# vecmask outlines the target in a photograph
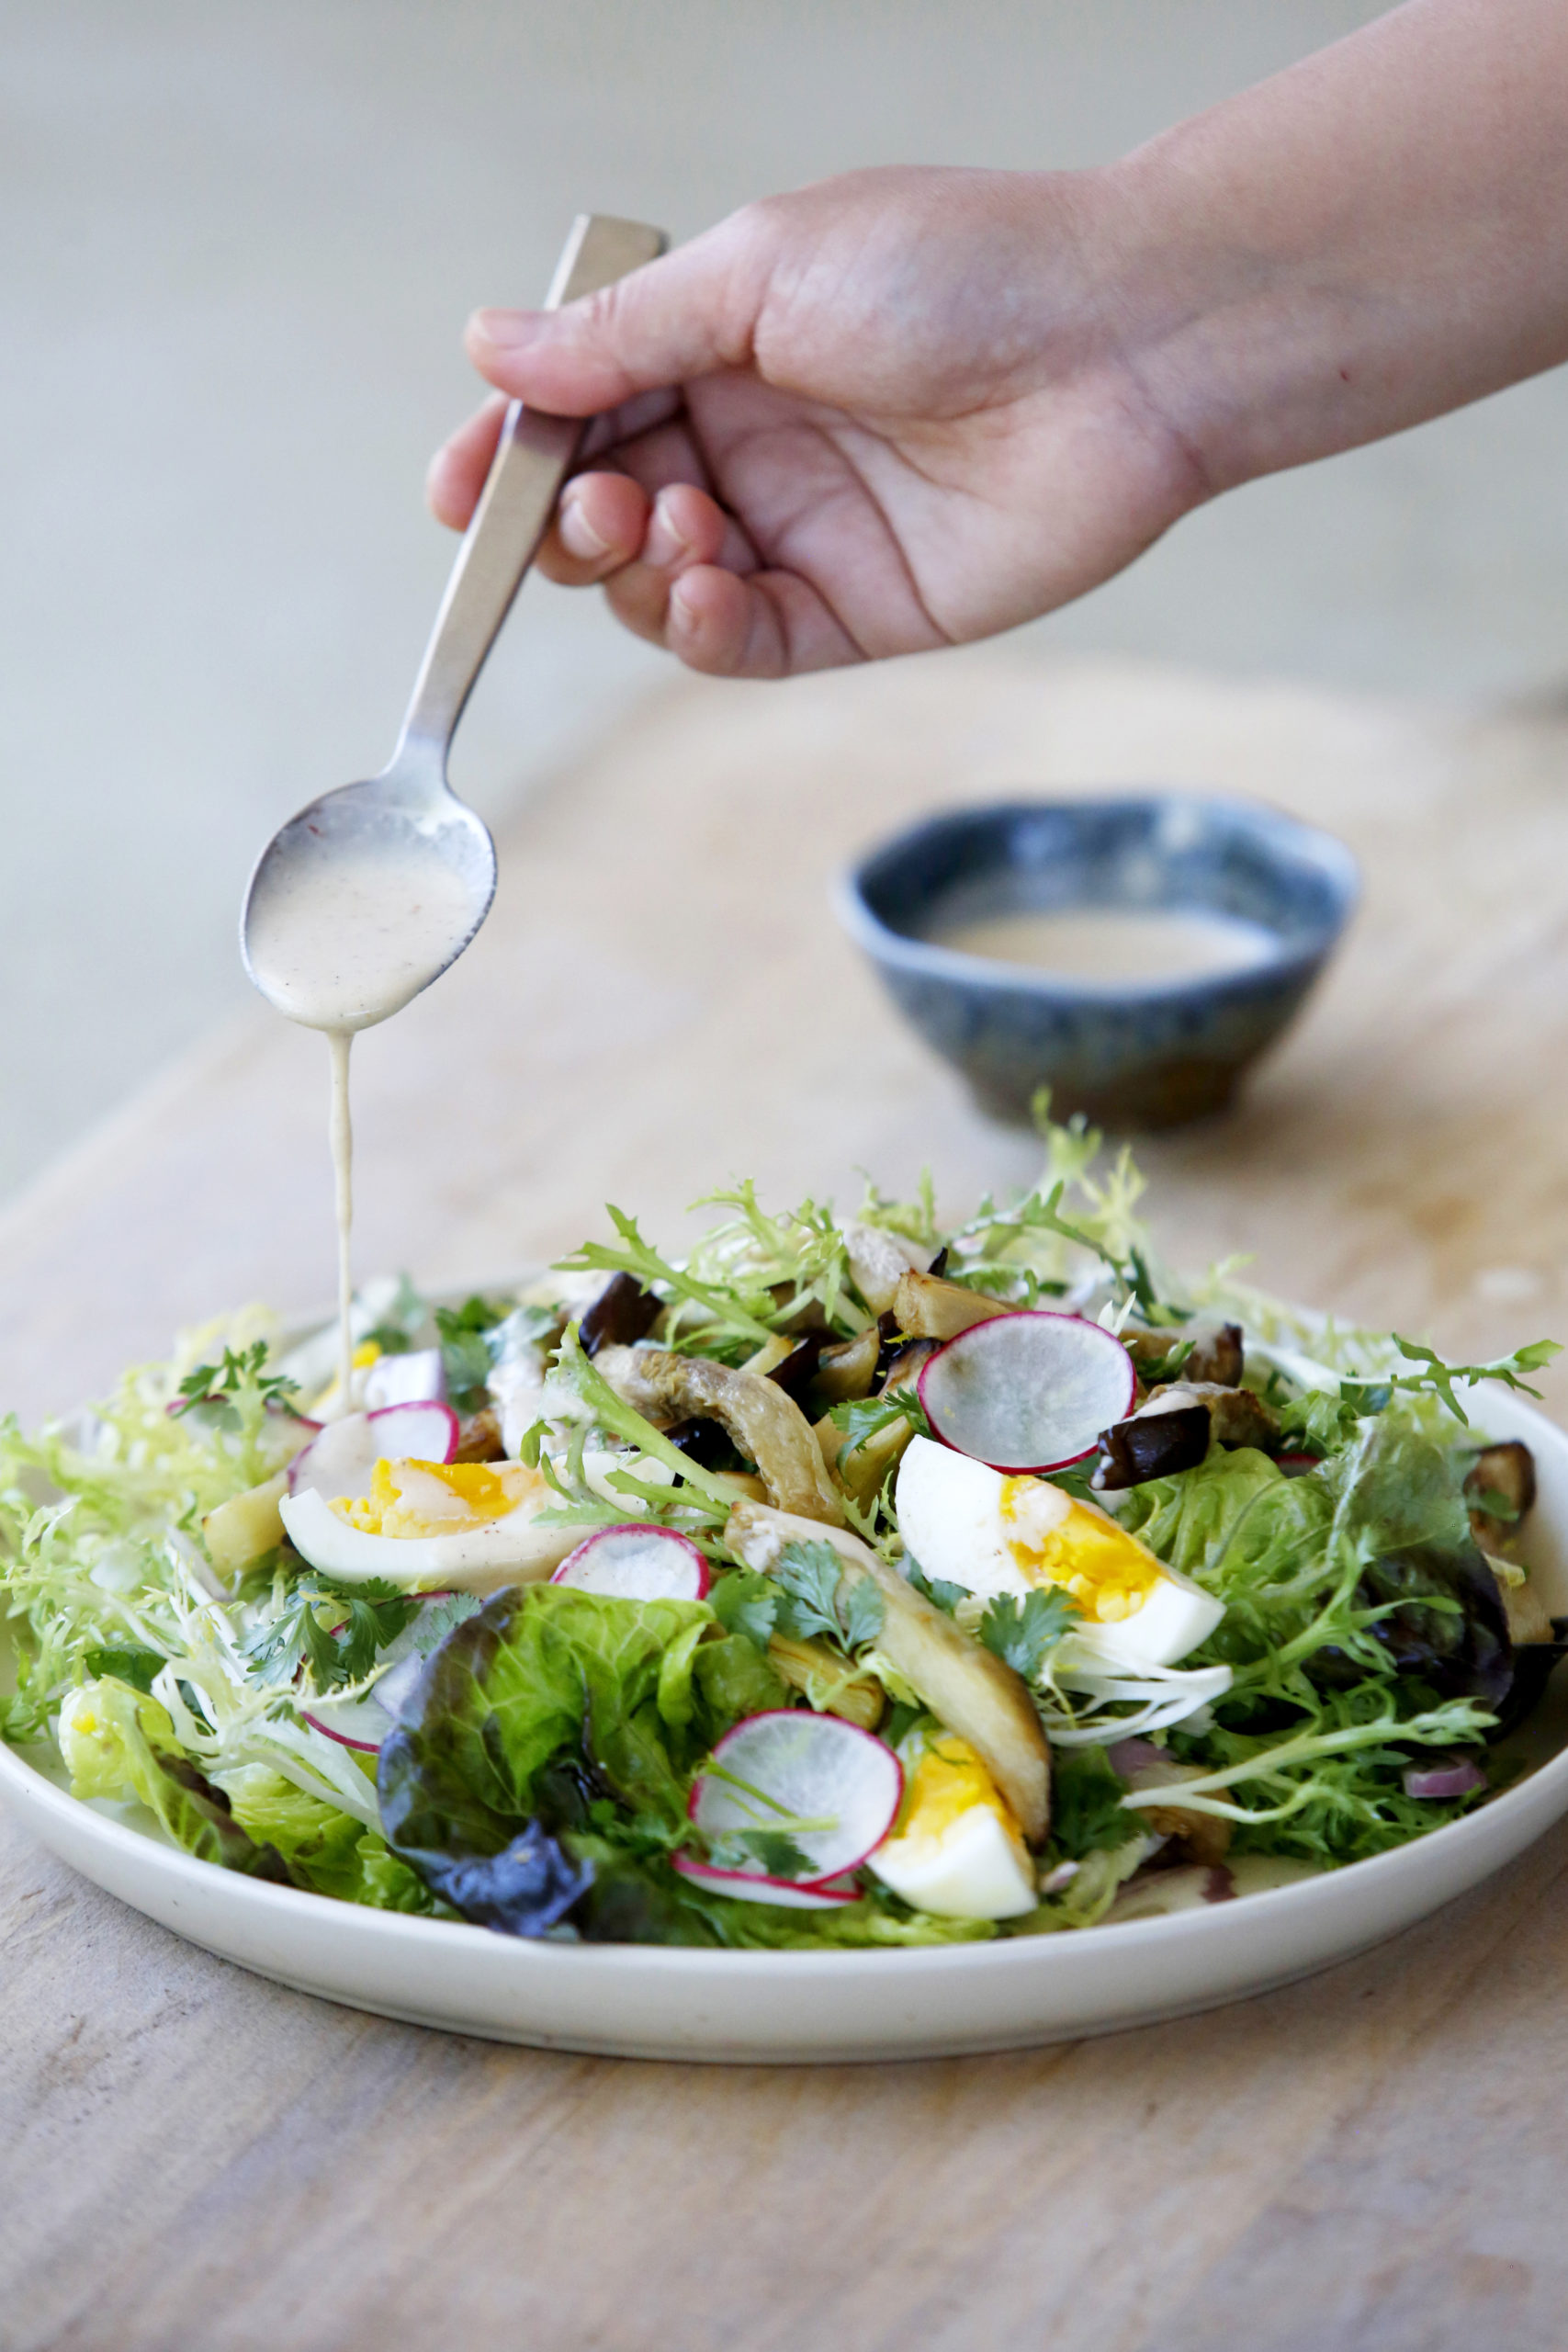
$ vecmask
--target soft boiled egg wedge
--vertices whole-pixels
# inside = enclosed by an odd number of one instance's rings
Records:
[[[976,1919],[1012,1918],[1034,1908],[1038,1899],[1035,1872],[1019,1826],[980,1758],[967,1743],[947,1730],[912,1732],[898,1751],[906,1774],[905,1800],[893,1833],[870,1855],[868,1867],[895,1893],[914,1906],[939,1916]]]
[[[1066,1589],[1082,1613],[1057,1653],[1064,1663],[1129,1668],[1172,1666],[1207,1638],[1224,1615],[1223,1603],[1189,1578],[1168,1566],[1107,1514],[1036,1476],[1007,1476],[930,1439],[916,1437],[902,1457],[895,1496],[898,1522],[908,1551],[928,1577],[942,1579],[987,1598],[1055,1586]]]
[[[293,1545],[312,1566],[347,1583],[380,1578],[405,1588],[483,1592],[547,1577],[575,1546],[580,1530],[537,1526],[536,1516],[554,1498],[543,1475],[521,1463],[452,1463],[382,1458],[376,1461],[367,1496],[331,1498],[310,1487],[282,1498],[277,1508]]]

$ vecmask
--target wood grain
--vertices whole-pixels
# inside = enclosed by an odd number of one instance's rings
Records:
[[[1041,2053],[880,2069],[691,2070],[526,2053],[383,2023],[281,1991],[192,1951],[74,1879],[0,1825],[0,2346],[124,2352],[525,2343],[543,2352],[787,2352],[807,2344],[1102,2352],[1558,2346],[1568,2285],[1568,2124],[1556,2084],[1568,2030],[1568,1826],[1486,1888],[1389,1947],[1304,1985],[1205,2018]],[[432,1283],[517,1269],[579,1240],[610,1196],[672,1233],[694,1192],[750,1170],[773,1198],[853,1188],[857,1165],[900,1187],[929,1159],[950,1207],[1033,1172],[1030,1140],[987,1125],[890,1015],[826,911],[828,879],[855,846],[925,808],[1009,789],[1177,781],[1249,791],[1330,823],[1364,860],[1365,910],[1330,981],[1233,1118],[1145,1148],[1161,1238],[1179,1262],[1248,1250],[1269,1284],[1471,1351],[1562,1329],[1568,1113],[1559,1083],[1568,1016],[1568,729],[1548,718],[1472,721],[1105,662],[1022,666],[988,652],[765,690],[680,684],[530,805],[502,846],[502,894],[478,946],[436,990],[358,1048],[362,1267],[404,1263]],[[0,1394],[28,1415],[65,1406],[189,1322],[251,1295],[305,1304],[331,1292],[322,1052],[259,1012],[143,1099],[0,1222]]]

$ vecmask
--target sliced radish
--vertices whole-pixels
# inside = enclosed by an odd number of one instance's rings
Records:
[[[367,1693],[353,1698],[320,1698],[303,1713],[305,1721],[327,1736],[349,1747],[375,1754],[400,1719],[431,1653],[459,1621],[479,1605],[467,1597],[443,1591],[423,1597],[419,1611],[382,1653],[389,1667]]]
[[[897,1815],[903,1790],[903,1768],[886,1743],[841,1718],[804,1710],[772,1710],[742,1720],[713,1749],[709,1770],[694,1781],[688,1804],[689,1816],[702,1832],[712,1838],[739,1831],[781,1829],[793,1838],[809,1863],[798,1879],[781,1883],[815,1888],[855,1870],[885,1838]],[[735,1875],[748,1881],[770,1878],[760,1860],[755,1869],[741,1868]],[[829,1825],[810,1830],[793,1826],[801,1819]]]
[[[675,1871],[706,1890],[737,1899],[777,1906],[829,1910],[859,1900],[859,1889],[832,1883],[807,1884],[753,1872],[717,1869],[682,1853],[672,1857]]]
[[[455,1458],[459,1437],[457,1418],[444,1403],[429,1400],[386,1407],[372,1412],[349,1415],[326,1423],[289,1464],[289,1493],[317,1491],[329,1500],[339,1497],[359,1498],[367,1494],[377,1461],[413,1459],[445,1464]]]
[[[711,1581],[707,1560],[696,1546],[677,1532],[644,1523],[630,1523],[599,1530],[573,1550],[552,1576],[551,1582],[599,1594],[636,1600],[664,1599],[698,1601],[705,1597]]]
[[[1096,1451],[1101,1431],[1128,1414],[1135,1393],[1135,1371],[1129,1352],[1111,1332],[1080,1317],[1047,1310],[1028,1310],[988,1318],[962,1332],[929,1359],[919,1377],[918,1394],[935,1438],[951,1448],[1005,1474],[1041,1474],[1067,1466]]]
[[[367,1413],[404,1405],[446,1401],[446,1390],[444,1358],[439,1347],[397,1354],[383,1354],[369,1368],[365,1376],[363,1399]]]

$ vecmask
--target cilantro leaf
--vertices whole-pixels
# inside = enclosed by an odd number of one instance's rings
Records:
[[[874,1642],[882,1630],[886,1611],[884,1597],[870,1578],[863,1577],[855,1580],[849,1588],[842,1612],[843,1637],[846,1647],[852,1653]]]
[[[401,1633],[418,1611],[420,1600],[378,1579],[346,1589],[315,1577],[300,1578],[281,1615],[254,1633],[242,1648],[260,1681],[270,1683],[290,1681],[304,1665],[319,1695],[361,1679],[370,1671],[378,1654]],[[319,1611],[330,1605],[333,1622],[324,1625]]]
[[[929,1437],[932,1435],[927,1416],[914,1389],[904,1387],[878,1396],[844,1401],[829,1408],[829,1418],[836,1428],[845,1432],[846,1443],[840,1454],[858,1447],[901,1419],[907,1422],[915,1434]]]
[[[709,1844],[709,1859],[716,1869],[743,1870],[758,1862],[769,1876],[790,1879],[810,1876],[813,1867],[811,1860],[788,1832],[762,1828],[728,1831],[713,1838]]]
[[[434,1314],[450,1402],[459,1414],[479,1410],[486,1403],[492,1356],[486,1334],[506,1318],[510,1307],[473,1295],[458,1308],[435,1308]]]
[[[720,1623],[730,1633],[742,1634],[761,1649],[765,1649],[775,1627],[781,1600],[772,1579],[757,1572],[743,1568],[724,1573],[715,1580],[706,1598]]]
[[[773,1584],[783,1589],[775,1621],[777,1630],[798,1639],[819,1638],[849,1656],[875,1640],[884,1623],[885,1602],[873,1582],[858,1577],[845,1584],[843,1560],[827,1541],[796,1541],[784,1544],[771,1573]]]
[[[771,1573],[783,1591],[776,1622],[780,1630],[799,1638],[824,1636],[841,1646],[841,1634],[835,1600],[842,1571],[840,1558],[830,1544],[824,1541],[794,1541],[784,1545]]]
[[[1045,1656],[1080,1613],[1071,1597],[1061,1588],[1032,1589],[1021,1603],[1015,1596],[1004,1595],[992,1599],[977,1631],[982,1644],[1029,1681],[1036,1680]]]
[[[1094,1851],[1114,1851],[1140,1832],[1140,1825],[1132,1810],[1123,1806],[1124,1788],[1100,1747],[1057,1749],[1053,1755],[1052,1846],[1074,1860]]]
[[[929,1577],[910,1555],[906,1561],[907,1577],[911,1588],[950,1617],[953,1614],[959,1601],[966,1597],[967,1589],[959,1584],[940,1578]]]
[[[298,1390],[299,1383],[279,1374],[266,1374],[267,1342],[258,1340],[247,1350],[236,1351],[225,1346],[220,1364],[200,1363],[178,1384],[178,1399],[169,1409],[177,1418],[197,1407],[230,1405],[246,1391],[260,1404],[277,1404]]]

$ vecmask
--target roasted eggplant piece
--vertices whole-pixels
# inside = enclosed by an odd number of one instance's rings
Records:
[[[871,1394],[883,1342],[878,1326],[873,1324],[849,1340],[825,1347],[820,1353],[813,1379],[811,1401],[824,1406],[861,1398]]]
[[[835,1714],[868,1731],[874,1731],[886,1712],[886,1696],[875,1675],[858,1671],[820,1640],[774,1634],[768,1642],[768,1659],[785,1684],[807,1694],[820,1711]]]
[[[665,1428],[661,1432],[665,1439],[699,1466],[715,1471],[729,1471],[743,1467],[740,1456],[723,1423],[711,1417],[691,1415]]]
[[[1515,1535],[1537,1499],[1537,1479],[1532,1453],[1527,1444],[1515,1441],[1480,1448],[1464,1480],[1463,1489],[1473,1539],[1483,1550],[1499,1551]]]
[[[699,1358],[686,1358],[660,1349],[615,1346],[603,1350],[598,1368],[627,1403],[660,1426],[693,1418],[716,1419],[723,1425],[743,1459],[753,1462],[775,1506],[831,1525],[843,1524],[843,1506],[829,1477],[814,1433],[797,1406],[772,1380]]]
[[[480,1463],[502,1459],[505,1453],[499,1415],[492,1406],[459,1419],[457,1446],[453,1459],[460,1463]]]
[[[643,1288],[631,1274],[622,1272],[615,1273],[580,1319],[580,1341],[585,1354],[592,1359],[604,1345],[630,1346],[646,1336],[660,1311],[661,1303],[655,1294]]]
[[[1206,1457],[1212,1443],[1270,1452],[1279,1444],[1280,1428],[1276,1416],[1252,1391],[1217,1384],[1182,1381],[1156,1388],[1134,1415],[1102,1432],[1103,1459],[1092,1483],[1102,1491],[1122,1488],[1198,1465]],[[1177,1425],[1168,1434],[1160,1426],[1168,1422]]]
[[[934,1276],[910,1272],[899,1281],[891,1306],[900,1330],[908,1336],[947,1340],[982,1320],[1015,1311],[1005,1303]]]
[[[1190,1345],[1175,1376],[1181,1381],[1234,1387],[1240,1385],[1245,1363],[1244,1336],[1240,1325],[1230,1324],[1193,1323],[1174,1329],[1124,1329],[1119,1335],[1133,1359],[1141,1379],[1157,1385],[1165,1376],[1162,1369],[1176,1350]]]
[[[1211,1421],[1207,1407],[1200,1402],[1160,1412],[1134,1416],[1104,1430],[1100,1440],[1104,1454],[1091,1483],[1100,1491],[1122,1489],[1192,1468],[1205,1461],[1211,1445]]]
[[[845,1437],[829,1419],[818,1424],[816,1433],[837,1482],[863,1507],[867,1506],[908,1446],[915,1431],[909,1420],[901,1416],[847,1451]],[[882,1397],[913,1386],[922,1365],[943,1344],[931,1339],[908,1341],[894,1352],[875,1394]]]
[[[931,1261],[931,1252],[890,1231],[853,1220],[842,1227],[850,1272],[858,1291],[874,1316],[880,1316],[893,1306],[900,1278],[912,1271],[923,1272]]]
[[[969,1637],[854,1534],[750,1503],[737,1504],[724,1532],[729,1549],[750,1566],[766,1573],[776,1563],[784,1544],[827,1540],[840,1555],[848,1576],[871,1579],[884,1598],[885,1614],[876,1646],[942,1724],[969,1743],[987,1766],[1032,1845],[1043,1843],[1049,1825],[1050,1763],[1045,1737],[1026,1684],[1013,1669]]]
[[[805,1410],[823,1355],[831,1345],[831,1334],[825,1331],[805,1333],[790,1346],[788,1352],[764,1374]]]

